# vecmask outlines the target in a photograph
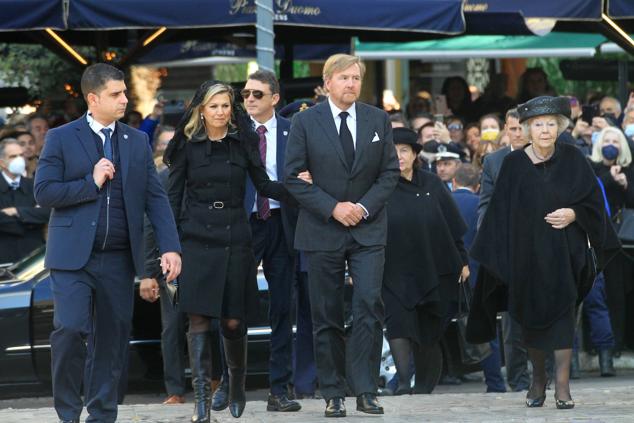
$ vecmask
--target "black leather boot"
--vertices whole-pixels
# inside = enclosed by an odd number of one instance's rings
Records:
[[[210,423],[210,417],[211,363],[210,336],[209,332],[200,332],[196,333],[187,333],[190,360],[190,364],[192,375],[192,384],[194,395],[194,413],[191,419],[191,423]]]
[[[570,371],[570,379],[579,379],[580,377],[580,369],[579,356],[578,351],[573,351],[571,360]]]
[[[228,407],[229,403],[229,382],[225,376],[223,375],[219,384],[212,396],[211,409],[215,411],[219,411],[223,410]]]
[[[613,354],[611,349],[600,349],[599,352],[599,359],[600,373],[602,377],[611,377],[616,375],[616,372],[614,368],[613,361]]]
[[[241,416],[244,410],[246,403],[245,385],[246,377],[247,353],[247,335],[237,339],[229,339],[225,337],[223,340],[225,355],[229,376],[229,408],[233,417],[237,418]]]

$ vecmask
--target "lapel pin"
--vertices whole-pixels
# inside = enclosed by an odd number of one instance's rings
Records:
[[[124,134],[123,137],[124,139],[128,139],[128,135],[126,134]]]

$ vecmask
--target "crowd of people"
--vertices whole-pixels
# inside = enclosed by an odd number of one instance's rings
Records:
[[[256,270],[261,263],[269,287],[271,336],[268,411],[299,411],[301,398],[324,397],[327,417],[346,416],[345,395],[356,395],[356,410],[372,414],[384,413],[377,396],[429,392],[419,381],[427,352],[439,341],[460,306],[461,283],[475,291],[466,333],[471,342],[488,344],[490,351],[481,361],[488,392],[527,391],[526,406],[543,406],[549,379],[555,382],[556,408],[573,408],[568,379],[578,377],[577,314],[584,313],[590,326],[590,345],[598,353],[601,376],[615,375],[613,357],[623,351],[633,267],[629,256],[620,246],[616,231],[634,204],[632,157],[634,130],[634,95],[623,108],[615,97],[596,95],[582,103],[574,96],[556,96],[543,70],[529,68],[522,77],[516,100],[505,95],[506,80],[498,74],[481,97],[473,102],[467,82],[459,76],[446,78],[439,96],[420,91],[410,102],[405,113],[385,111],[358,101],[366,67],[356,56],[334,55],[323,68],[325,97],[320,102],[300,101],[281,108],[281,87],[273,72],[255,71],[239,91],[222,81],[207,80],[197,90],[176,128],[161,123],[162,102],[145,118],[136,112],[126,114],[124,74],[108,65],[93,65],[85,71],[81,86],[89,111],[52,130],[46,115],[14,116],[0,131],[0,262],[14,262],[47,241],[46,264],[52,271],[56,329],[51,336],[55,406],[61,421],[77,422],[84,403],[95,422],[116,420],[117,382],[124,365],[130,321],[132,275],[141,275],[140,296],[161,303],[166,404],[184,403],[186,349],[188,353],[195,401],[192,422],[210,422],[210,412],[226,409],[239,418],[246,405],[247,319],[257,300]],[[379,391],[378,376],[384,328],[398,374]],[[352,330],[345,336],[343,285],[346,270],[352,280]],[[178,305],[170,301],[169,283],[178,277]],[[90,364],[82,402],[80,389],[85,358]],[[89,334],[92,342],[112,346],[107,349],[84,344]],[[219,346],[211,342],[213,330],[222,334]],[[502,330],[498,335],[497,312],[502,312]],[[505,381],[500,346],[504,344]]]

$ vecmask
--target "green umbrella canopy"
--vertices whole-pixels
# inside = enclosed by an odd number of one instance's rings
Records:
[[[578,33],[561,33],[553,32],[544,36],[524,35],[509,36],[505,35],[468,35],[425,41],[397,43],[363,42],[355,41],[355,54],[368,60],[403,59],[456,59],[481,57],[490,58],[562,57],[593,57],[602,43],[609,42],[604,36],[596,34]]]

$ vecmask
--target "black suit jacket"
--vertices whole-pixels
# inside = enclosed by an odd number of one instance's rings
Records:
[[[284,168],[286,148],[291,122],[282,116],[276,115],[277,122],[276,147],[277,181],[284,182]],[[294,234],[298,211],[296,205],[288,202],[280,202],[280,208],[285,240],[289,250],[289,255],[294,255],[295,251],[293,248],[294,240]],[[256,200],[257,192],[249,176],[247,180],[245,191],[244,203],[247,216],[251,215]],[[263,163],[265,167],[267,163]]]
[[[505,157],[511,152],[511,148],[507,146],[484,157],[483,170],[481,175],[480,190],[480,197],[477,211],[478,213],[478,227],[479,227],[487,208],[494,190],[496,180]]]
[[[295,248],[307,251],[332,251],[342,247],[345,233],[349,231],[358,243],[365,246],[386,244],[387,220],[385,204],[396,185],[400,173],[392,138],[392,130],[387,114],[382,110],[360,102],[356,103],[357,126],[355,158],[352,168],[348,168],[329,103],[326,101],[294,116],[286,151],[286,187],[301,205],[295,236]],[[368,217],[352,228],[345,227],[331,216],[337,202],[361,203],[368,210]],[[313,184],[309,184],[297,178],[298,173],[307,169],[312,173]]]
[[[50,209],[36,206],[33,191],[33,179],[21,177],[19,188],[14,191],[10,188],[5,179],[0,174],[0,209],[15,207],[18,212],[18,216],[9,216],[0,211],[0,263],[11,263],[23,258],[32,251],[44,243],[44,227],[49,218]]]

